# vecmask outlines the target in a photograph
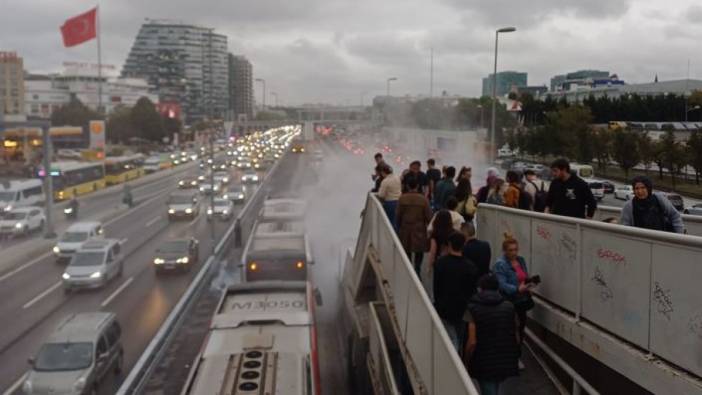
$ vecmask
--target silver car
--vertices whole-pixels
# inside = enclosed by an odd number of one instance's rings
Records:
[[[98,393],[99,384],[111,370],[118,375],[123,367],[123,350],[121,342],[121,328],[114,313],[102,312],[90,312],[70,315],[62,322],[41,347],[35,357],[29,359],[31,368],[23,384],[23,393],[28,394],[89,394]]]
[[[62,275],[64,290],[68,293],[74,289],[85,288],[98,288],[104,286],[112,279],[122,274],[124,264],[119,241],[114,239],[106,239],[86,242],[75,254]]]
[[[684,214],[702,216],[702,204],[694,204],[684,210]]]

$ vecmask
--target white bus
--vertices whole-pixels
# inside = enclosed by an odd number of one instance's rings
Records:
[[[320,393],[320,380],[315,315],[315,295],[309,283],[293,281],[263,281],[252,283],[245,283],[232,286],[223,294],[210,324],[210,328],[202,349],[193,363],[181,395],[198,394],[265,394],[316,395]]]
[[[13,180],[0,182],[0,214],[11,211],[13,208],[44,205],[45,199],[42,180],[38,179],[26,179],[22,180]]]
[[[306,209],[306,203],[303,199],[287,198],[270,198],[264,201],[263,206],[259,215],[259,218],[265,221],[270,220],[304,220]]]
[[[253,231],[247,242],[242,257],[241,267],[242,271],[242,281],[283,280],[305,281],[309,279],[308,265],[313,263],[312,257],[304,227],[304,223],[300,221],[259,221],[254,224]]]

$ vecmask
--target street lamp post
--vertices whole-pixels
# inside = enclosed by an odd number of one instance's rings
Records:
[[[266,83],[265,79],[260,78],[256,78],[255,81],[257,82],[261,82],[262,84],[263,93],[262,96],[262,109],[265,110],[266,104]]]
[[[495,39],[495,47],[494,64],[492,86],[492,108],[490,142],[490,152],[489,159],[491,164],[494,163],[495,157],[495,144],[496,122],[496,111],[497,89],[496,85],[497,83],[497,66],[498,44],[498,38],[500,33],[508,33],[516,31],[516,27],[504,27],[496,30]]]
[[[395,77],[391,77],[386,80],[386,96],[390,97],[390,82],[395,81],[397,81],[397,78]]]

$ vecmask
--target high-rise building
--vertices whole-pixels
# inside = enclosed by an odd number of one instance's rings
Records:
[[[154,20],[148,20],[140,29],[122,70],[122,77],[142,78],[155,88],[161,103],[177,103],[182,109],[186,123],[191,123],[207,118],[225,118],[229,105],[228,79],[227,36],[214,33],[213,29],[177,22]]]
[[[595,80],[606,79],[610,77],[609,71],[593,70],[581,70],[561,75],[557,75],[551,78],[550,87],[552,92],[570,90],[572,85],[580,85],[587,80]]]
[[[0,116],[9,115],[18,115],[24,113],[24,80],[23,59],[14,52],[0,52]]]
[[[238,120],[242,118],[253,119],[254,96],[253,83],[253,70],[251,62],[243,56],[230,54],[228,56],[229,64],[229,107],[232,112],[232,118]]]
[[[528,74],[524,72],[508,71],[497,72],[497,87],[496,92],[497,96],[503,96],[509,93],[513,87],[518,87],[516,88],[527,86],[527,78]],[[482,80],[482,96],[492,96],[492,90],[493,74],[490,75]]]

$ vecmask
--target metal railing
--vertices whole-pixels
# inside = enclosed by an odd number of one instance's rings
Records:
[[[486,204],[481,206],[477,216],[477,227],[480,238],[489,242],[493,247],[500,246],[505,232],[509,232],[520,244],[520,253],[527,261],[530,274],[539,274],[543,282],[533,291],[539,296],[562,310],[572,313],[576,320],[586,320],[647,352],[702,377],[702,361],[694,350],[702,350],[702,287],[698,284],[702,274],[702,237],[669,233],[501,207]]]
[[[479,395],[463,364],[449,339],[443,324],[429,299],[379,201],[373,194],[369,194],[365,206],[360,233],[352,264],[345,268],[345,283],[351,285],[353,295],[357,295],[365,285],[363,273],[367,270],[371,260],[377,260],[378,265],[372,265],[376,272],[378,292],[384,298],[412,385],[416,393],[429,394],[462,394]]]
[[[696,236],[702,236],[702,216],[695,215],[681,214],[685,228],[686,234]],[[622,208],[609,206],[598,206],[598,209],[596,210],[594,219],[599,220],[603,220],[609,218],[614,218],[619,219],[621,214]]]
[[[117,395],[123,395],[140,393],[166,350],[176,332],[181,326],[191,307],[207,284],[206,280],[211,269],[215,267],[214,263],[228,252],[232,245],[239,246],[236,241],[242,238],[242,228],[241,223],[258,207],[262,204],[262,198],[266,195],[263,191],[268,187],[279,163],[285,158],[284,154],[266,174],[265,178],[256,191],[248,200],[233,223],[227,230],[215,247],[214,254],[209,257],[178,302],[173,308],[132,369],[127,377],[118,390]]]

